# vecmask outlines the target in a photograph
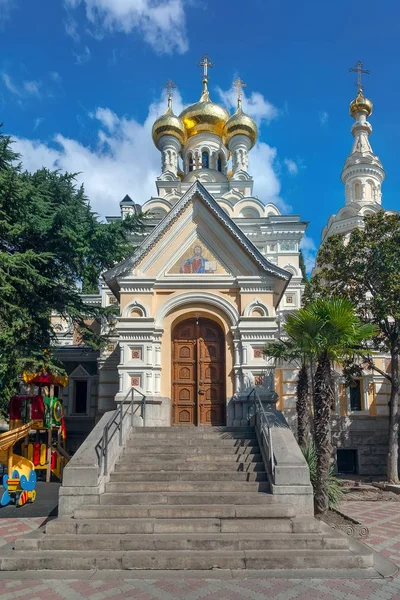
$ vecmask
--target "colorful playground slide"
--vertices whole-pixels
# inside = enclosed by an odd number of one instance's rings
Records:
[[[34,463],[28,459],[14,453],[13,448],[16,443],[27,436],[32,426],[32,422],[30,422],[0,435],[0,464],[4,464],[7,468],[7,472],[3,477],[3,485],[5,489],[0,501],[0,506],[5,506],[10,503],[13,498],[18,506],[22,506],[28,502],[34,502],[36,495],[36,473]]]

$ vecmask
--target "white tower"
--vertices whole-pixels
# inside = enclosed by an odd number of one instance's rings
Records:
[[[372,114],[373,106],[372,102],[363,96],[363,88],[361,84],[361,73],[370,73],[364,69],[362,64],[359,60],[352,70],[358,72],[358,96],[350,103],[350,114],[355,120],[351,130],[354,140],[350,155],[346,160],[341,175],[341,179],[345,186],[346,204],[359,203],[374,203],[381,204],[382,196],[381,185],[385,178],[385,173],[379,159],[373,152],[369,141],[369,137],[372,131],[372,127],[367,118]]]
[[[350,104],[350,115],[354,118],[355,122],[352,126],[351,130],[354,140],[350,154],[345,161],[341,175],[341,180],[345,187],[346,205],[340,209],[336,215],[332,215],[322,233],[322,244],[328,235],[338,233],[347,234],[357,227],[363,227],[365,215],[376,212],[381,208],[382,198],[381,186],[385,178],[385,173],[379,158],[374,154],[370,144],[369,137],[373,128],[367,119],[372,114],[373,106],[372,102],[364,96],[361,81],[361,74],[370,72],[363,69],[363,65],[359,60],[351,70],[358,73],[358,92],[357,96]]]

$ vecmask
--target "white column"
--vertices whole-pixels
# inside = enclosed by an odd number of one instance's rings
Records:
[[[155,376],[154,390],[155,394],[159,394],[160,392],[160,384],[161,374],[157,372],[153,375]]]
[[[148,365],[152,365],[152,347],[153,346],[149,345],[147,347],[147,363]]]
[[[146,372],[146,394],[148,394],[152,392],[152,373],[150,372]]]
[[[246,365],[248,361],[248,356],[247,347],[246,345],[242,345],[242,356],[243,356],[242,360],[242,364]]]
[[[160,366],[161,364],[160,360],[161,354],[161,348],[160,346],[156,346],[155,349],[155,364],[156,366]]]
[[[125,353],[125,349],[124,345],[120,345],[120,364],[124,364]]]
[[[119,392],[123,392],[123,373],[119,373]]]

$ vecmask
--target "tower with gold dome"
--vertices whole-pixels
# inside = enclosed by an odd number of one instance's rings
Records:
[[[348,233],[356,227],[362,227],[364,216],[380,210],[382,202],[382,184],[385,179],[385,172],[379,157],[373,152],[369,138],[372,132],[372,126],[368,119],[373,111],[373,102],[365,96],[361,80],[361,74],[370,72],[363,69],[363,65],[359,60],[351,70],[357,72],[357,82],[358,92],[356,98],[351,101],[349,108],[350,115],[355,121],[350,129],[354,139],[350,153],[346,159],[341,174],[341,180],[345,187],[345,205],[335,215],[331,215],[327,224],[322,233],[322,242],[330,235],[336,233]]]
[[[242,110],[242,89],[245,85],[239,77],[234,83],[238,93],[238,103],[236,112],[232,115],[221,105],[211,100],[209,89],[209,69],[214,66],[205,54],[198,65],[203,67],[202,90],[198,101],[184,108],[179,116],[173,113],[172,94],[175,84],[169,80],[165,86],[168,90],[168,105],[165,113],[155,120],[152,131],[153,140],[161,155],[161,174],[157,182],[158,193],[161,198],[168,198],[172,188],[176,195],[184,193],[196,179],[200,181],[223,201],[224,197],[232,199],[234,193],[238,198],[252,196],[253,181],[248,172],[249,160],[249,152],[256,142],[258,134],[256,122]],[[230,170],[230,159],[233,166]]]

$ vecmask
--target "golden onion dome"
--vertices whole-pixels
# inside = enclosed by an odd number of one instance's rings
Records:
[[[157,148],[159,141],[162,137],[167,135],[175,137],[183,146],[186,140],[186,133],[184,124],[181,118],[176,116],[173,112],[172,107],[172,100],[170,96],[168,99],[168,107],[166,112],[155,121],[152,130],[153,141]]]
[[[226,109],[210,100],[206,77],[203,81],[203,91],[200,100],[196,103],[189,106],[182,111],[180,115],[185,127],[187,138],[203,132],[213,133],[221,137],[223,132],[224,126],[229,117],[229,114]]]
[[[251,142],[251,147],[253,147],[257,139],[258,133],[257,125],[253,119],[242,111],[241,104],[241,100],[239,97],[238,102],[238,107],[236,111],[228,120],[225,124],[223,132],[224,142],[227,147],[232,138],[237,135],[243,135],[249,138]]]
[[[365,98],[362,92],[362,89],[360,88],[357,96],[350,104],[350,114],[353,118],[356,112],[360,111],[364,111],[367,113],[367,117],[371,115],[373,108],[373,103],[369,99]]]

